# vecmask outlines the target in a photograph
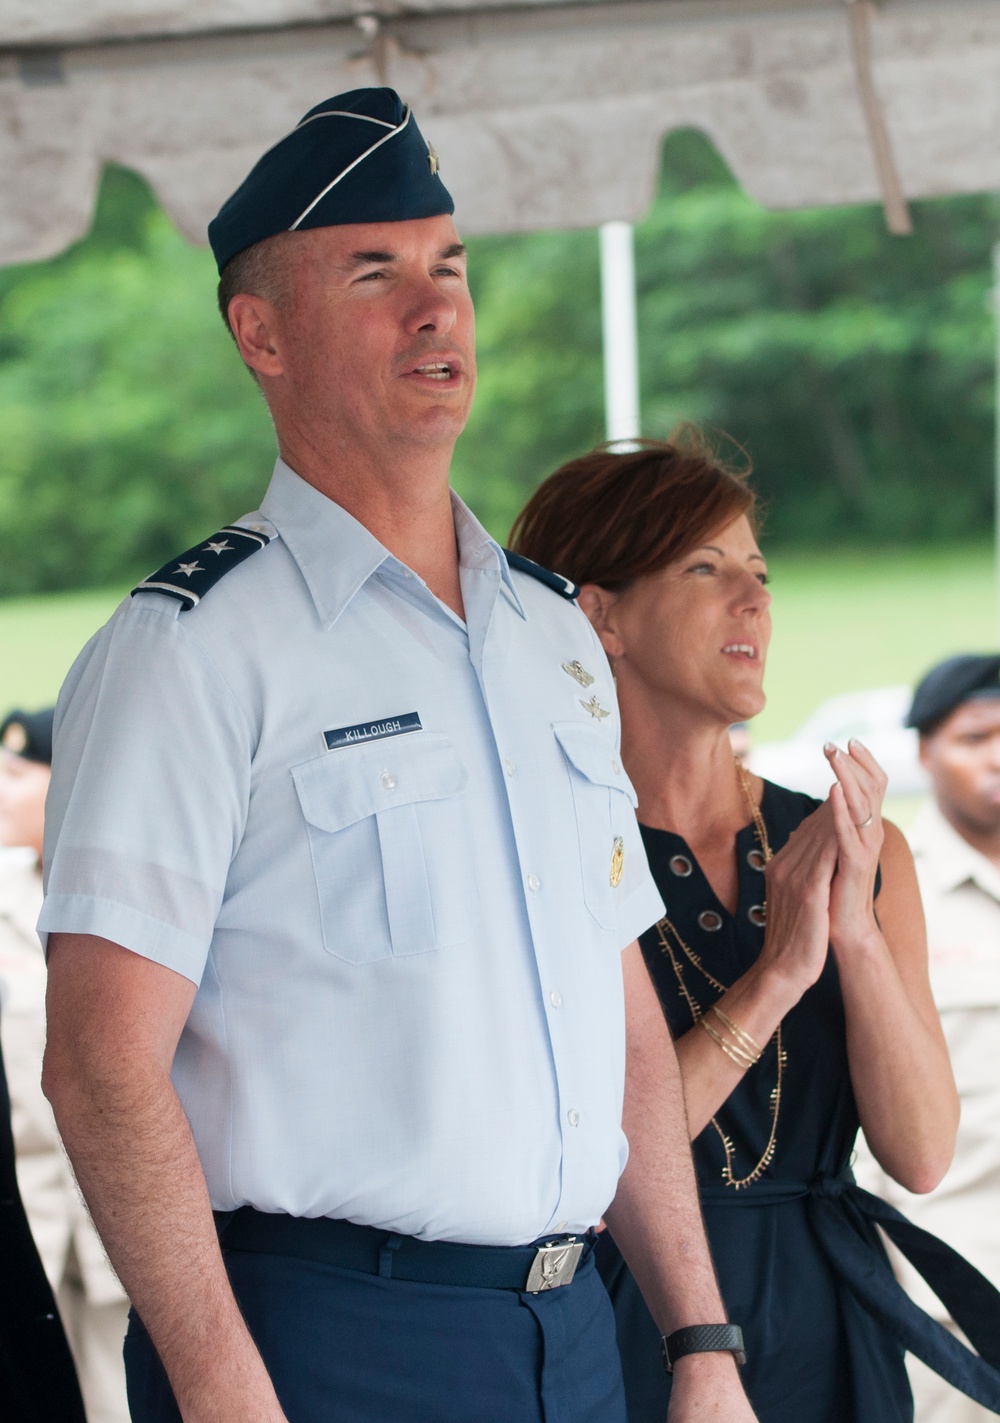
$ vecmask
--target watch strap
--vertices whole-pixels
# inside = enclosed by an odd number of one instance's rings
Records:
[[[663,1337],[661,1341],[661,1350],[665,1369],[668,1374],[672,1373],[674,1364],[680,1358],[688,1354],[712,1352],[728,1352],[732,1354],[737,1364],[742,1366],[746,1361],[742,1330],[738,1325],[717,1323],[717,1324],[687,1326]]]

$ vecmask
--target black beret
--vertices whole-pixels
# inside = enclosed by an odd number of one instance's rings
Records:
[[[53,724],[55,708],[49,707],[33,713],[16,710],[9,713],[0,726],[0,745],[7,751],[34,762],[50,765],[52,758]]]
[[[926,674],[917,686],[906,722],[907,726],[923,732],[934,726],[960,705],[968,701],[1000,697],[1000,655],[976,655],[968,654],[953,657],[937,665]]]
[[[391,88],[364,88],[337,95],[310,109],[294,130],[268,150],[209,225],[208,236],[220,272],[239,251],[280,232],[327,226],[409,220],[453,213],[454,203],[438,174],[438,158],[419,131],[410,109]]]

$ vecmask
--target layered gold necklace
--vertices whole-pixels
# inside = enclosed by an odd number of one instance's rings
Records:
[[[770,1133],[763,1154],[747,1176],[737,1177],[734,1170],[735,1145],[714,1115],[711,1124],[719,1137],[726,1155],[722,1175],[726,1185],[738,1190],[749,1186],[761,1178],[771,1162],[775,1153],[782,1086],[787,1057],[782,1045],[782,1026],[780,1021],[772,1037],[776,1048],[776,1083],[770,1094]],[[667,916],[657,924],[660,947],[669,959],[681,994],[691,1014],[693,1027],[701,1024],[707,1028],[703,1010],[686,985],[680,955],[700,974],[720,998],[729,990],[704,967],[699,956],[686,943]],[[710,1034],[738,1065],[752,1068],[759,1060],[759,1052],[755,1058],[747,1049],[757,1046],[714,1004],[711,1009],[733,1036],[735,1043],[732,1049],[711,1029]],[[749,774],[737,760],[735,764],[740,786],[750,811],[758,844],[765,866],[772,857],[765,824],[753,794]],[[766,915],[766,900],[763,907]]]

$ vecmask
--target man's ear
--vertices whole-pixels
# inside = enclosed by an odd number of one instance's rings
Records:
[[[930,771],[930,760],[931,760],[929,743],[931,738],[920,733],[918,743],[918,755],[920,763],[925,770]]]
[[[618,600],[618,595],[594,583],[586,583],[581,586],[578,601],[579,605],[591,622],[609,659],[622,656],[624,649],[615,627],[614,611]]]
[[[274,305],[264,298],[247,293],[239,293],[231,299],[228,309],[229,324],[243,360],[253,371],[262,376],[279,376],[283,374],[283,366],[279,356],[275,339],[278,313]]]

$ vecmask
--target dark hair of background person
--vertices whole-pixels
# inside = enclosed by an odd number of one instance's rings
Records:
[[[749,485],[749,459],[741,469],[724,459],[701,430],[684,425],[666,441],[643,440],[627,450],[607,444],[562,465],[539,486],[515,520],[508,543],[512,550],[580,584],[592,582],[615,593],[638,578],[655,573],[704,544],[709,537],[744,514],[757,533],[756,497]]]

